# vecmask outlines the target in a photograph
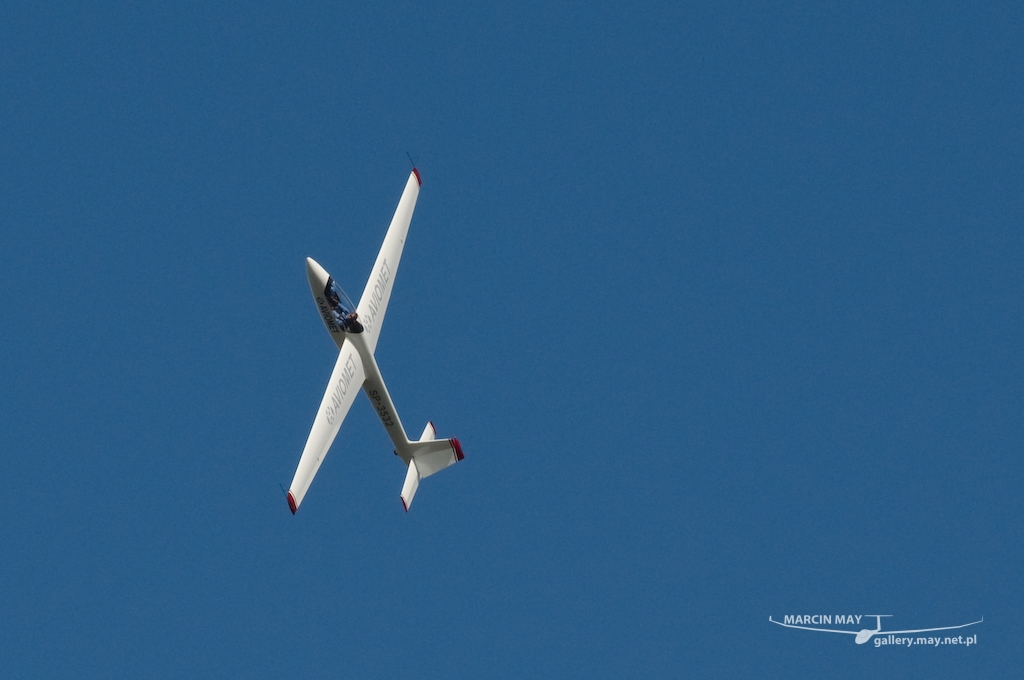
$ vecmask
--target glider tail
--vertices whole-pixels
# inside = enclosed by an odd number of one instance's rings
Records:
[[[401,494],[401,500],[407,513],[421,480],[465,458],[461,446],[457,438],[436,440],[436,434],[433,423],[428,422],[418,442],[410,442],[411,457],[408,462],[408,472]]]

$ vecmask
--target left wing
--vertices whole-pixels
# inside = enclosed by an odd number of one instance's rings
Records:
[[[365,379],[364,369],[357,353],[351,342],[344,341],[339,355],[288,492],[288,504],[294,515],[336,436],[343,421]]]
[[[857,635],[857,631],[841,630],[819,628],[803,626],[792,624],[788,624],[776,621],[773,620],[770,615],[769,621],[781,626],[799,629],[823,632],[827,632]]]
[[[363,334],[370,353],[374,353],[387,306],[392,292],[395,274],[399,264],[421,184],[419,172],[414,168],[409,177],[395,213],[384,240],[357,308],[359,319],[365,329]]]

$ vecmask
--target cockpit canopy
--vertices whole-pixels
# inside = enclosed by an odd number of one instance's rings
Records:
[[[359,323],[355,305],[351,301],[339,285],[334,281],[333,277],[329,277],[324,293],[333,316],[338,324],[349,333],[360,333],[364,330],[363,326]]]

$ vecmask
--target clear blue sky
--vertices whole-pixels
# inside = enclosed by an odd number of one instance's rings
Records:
[[[1019,3],[873,3],[850,10],[817,4],[707,3],[191,3],[49,5],[7,3],[0,26],[0,661],[7,678],[206,677],[586,678],[1006,677],[1022,668],[1024,324],[1024,11]],[[408,516],[398,499],[405,471],[365,399],[358,400],[296,517],[278,487],[289,483],[336,355],[309,296],[303,258],[313,255],[357,298],[410,170],[409,151],[425,180],[376,356],[407,427],[417,433],[428,418],[463,443],[466,461],[424,482]],[[984,618],[975,647],[887,648],[770,625],[769,615],[889,613],[888,629],[948,626]]]

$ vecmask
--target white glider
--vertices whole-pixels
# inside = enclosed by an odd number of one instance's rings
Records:
[[[359,387],[365,392],[395,446],[395,452],[409,468],[400,497],[407,512],[421,480],[463,459],[463,454],[458,438],[436,439],[433,423],[428,422],[418,441],[410,441],[402,425],[375,360],[374,353],[421,184],[420,176],[415,167],[410,175],[358,306],[354,306],[330,275],[312,257],[306,260],[308,278],[312,293],[325,325],[339,349],[339,355],[287,495],[288,505],[293,514],[297,511],[353,402]]]

